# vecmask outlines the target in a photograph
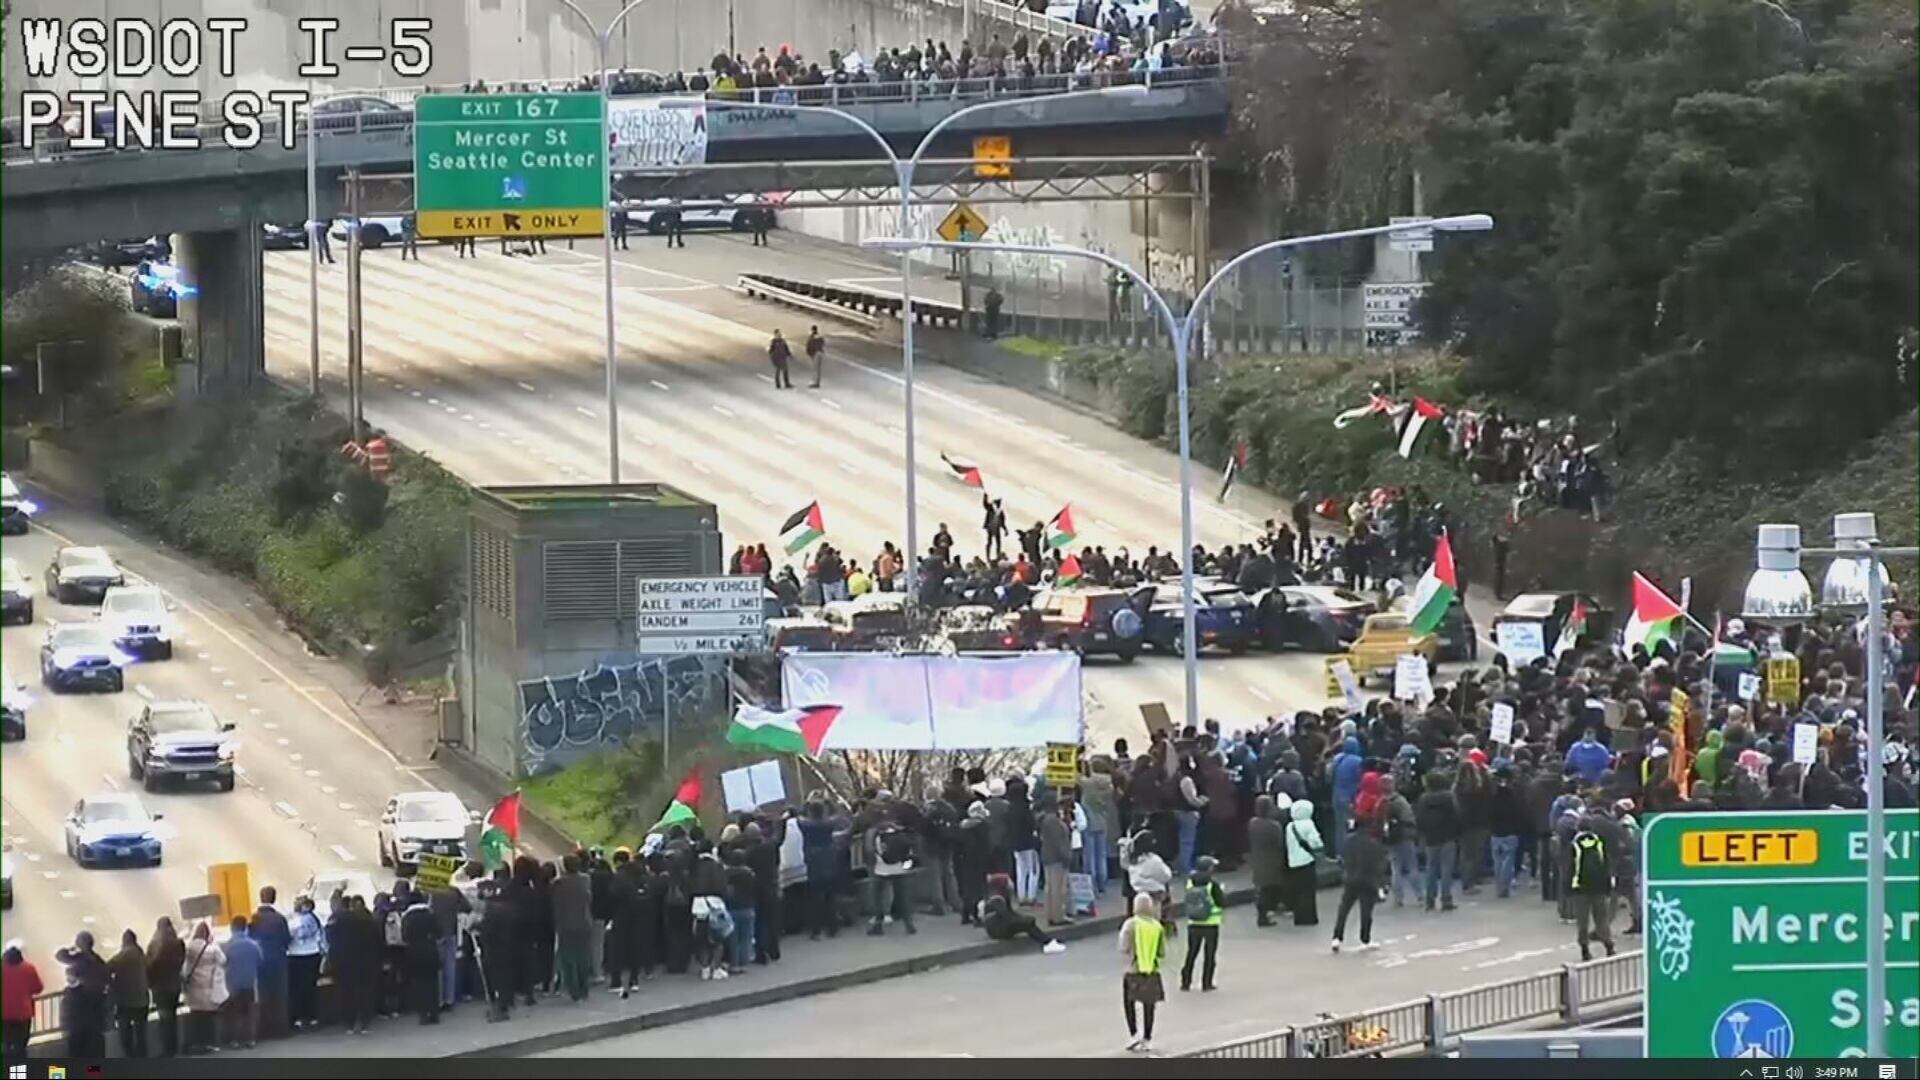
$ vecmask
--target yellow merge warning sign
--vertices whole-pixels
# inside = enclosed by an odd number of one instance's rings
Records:
[[[1803,866],[1817,863],[1819,856],[1819,833],[1814,829],[1742,830],[1696,830],[1683,832],[1681,839],[1682,864],[1689,867],[1716,866]]]

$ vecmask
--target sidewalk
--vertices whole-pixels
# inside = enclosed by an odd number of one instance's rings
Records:
[[[435,1025],[422,1025],[408,1016],[378,1022],[373,1038],[351,1036],[336,1026],[246,1051],[222,1051],[222,1057],[273,1058],[295,1053],[304,1057],[504,1057],[529,1055],[863,985],[935,969],[1037,951],[1025,938],[1013,943],[995,943],[951,914],[917,920],[918,935],[907,936],[897,924],[876,939],[857,926],[834,939],[812,942],[803,935],[783,939],[784,960],[721,982],[704,982],[692,975],[658,975],[625,1001],[600,985],[585,1002],[573,1003],[562,997],[541,997],[533,1008],[517,1006],[511,1021],[488,1023],[482,1002],[464,1001]],[[1061,929],[1057,935],[1071,949],[1108,948],[1122,918],[1120,889],[1116,883],[1101,899],[1098,915]],[[1241,872],[1222,877],[1230,906],[1252,902],[1248,874]]]

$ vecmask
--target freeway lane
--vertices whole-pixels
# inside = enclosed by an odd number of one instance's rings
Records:
[[[749,264],[726,260],[681,264],[643,250],[623,256],[619,279],[623,475],[673,483],[718,503],[727,542],[771,540],[784,517],[818,497],[830,539],[865,564],[884,540],[901,541],[900,400],[896,347],[835,333],[823,390],[774,391],[763,351],[773,326],[803,338],[809,320],[783,309],[756,306],[712,285]],[[605,426],[599,281],[594,257],[554,244],[546,257],[503,257],[486,244],[474,260],[458,260],[449,248],[423,245],[418,263],[383,249],[365,257],[364,305],[369,420],[477,482],[589,481],[605,475]],[[1085,542],[1140,551],[1178,540],[1174,457],[1114,432],[1096,419],[938,365],[922,364],[919,420],[923,543],[944,520],[967,551],[978,549],[978,494],[947,476],[940,450],[978,463],[1016,526],[1043,520],[1071,501]],[[1202,712],[1232,725],[1279,710],[1325,704],[1323,667],[1318,655],[1208,657],[1203,666]],[[1179,711],[1181,670],[1171,659],[1147,657],[1134,666],[1088,663],[1089,725],[1096,741],[1142,733],[1137,704],[1160,700]],[[268,255],[268,370],[278,378],[304,384],[308,363],[305,253]],[[1248,541],[1280,504],[1249,489],[1224,508],[1206,496],[1196,491],[1196,537],[1209,547]],[[344,370],[344,272],[324,267],[322,282],[323,372],[337,396]],[[842,255],[816,273],[825,279],[861,272]],[[807,276],[776,250],[769,270]],[[808,245],[795,245],[793,263],[812,257]]]
[[[50,620],[92,619],[91,609],[67,607],[38,594],[34,625],[8,627],[0,634],[7,674],[25,684],[33,698],[27,740],[4,749],[4,833],[16,865],[16,907],[5,916],[5,935],[26,937],[38,956],[85,925],[108,935],[130,925],[146,936],[158,914],[177,912],[179,898],[206,893],[209,863],[249,862],[254,886],[276,884],[286,902],[315,870],[347,867],[379,875],[374,829],[384,800],[399,791],[450,786],[439,772],[426,773],[396,758],[360,725],[293,636],[273,630],[257,598],[125,535],[89,513],[36,492],[47,527],[5,542],[5,551],[34,582],[63,539],[106,545],[132,574],[153,581],[179,602],[175,659],[130,666],[127,690],[119,694],[54,694],[38,685],[38,649]],[[126,725],[144,701],[195,697],[238,725],[240,782],[232,793],[169,786],[144,796],[150,809],[164,815],[165,857],[159,868],[82,870],[64,853],[61,824],[75,800],[101,791],[139,791],[127,770]]]

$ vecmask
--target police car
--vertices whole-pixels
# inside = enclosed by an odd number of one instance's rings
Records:
[[[406,214],[374,214],[361,216],[360,242],[363,248],[378,249],[390,240],[399,241],[403,236]],[[344,244],[349,240],[348,229],[351,218],[343,217],[335,219],[329,230],[329,238]]]
[[[192,296],[195,290],[182,281],[179,268],[171,263],[144,261],[130,274],[130,303],[134,311],[159,318],[173,318],[177,313],[178,300],[183,296]]]

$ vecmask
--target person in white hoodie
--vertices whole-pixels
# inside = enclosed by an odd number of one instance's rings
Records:
[[[190,1012],[185,1049],[189,1054],[218,1051],[217,1018],[229,995],[226,982],[226,959],[223,949],[213,940],[209,923],[202,921],[197,925],[187,947],[182,966],[183,992]]]
[[[1287,871],[1289,902],[1296,926],[1317,926],[1317,858],[1324,849],[1324,843],[1313,821],[1313,803],[1302,798],[1293,802],[1288,810],[1290,818],[1286,829]]]

